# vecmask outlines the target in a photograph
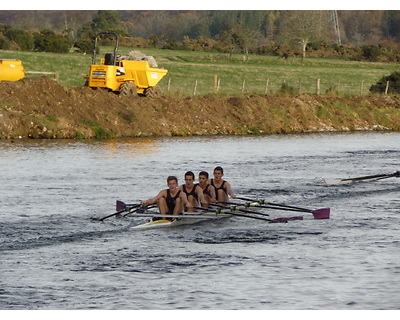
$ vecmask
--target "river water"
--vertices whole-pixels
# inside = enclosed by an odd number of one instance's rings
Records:
[[[359,133],[355,134],[321,134],[242,137],[204,137],[94,141],[0,141],[1,203],[0,230],[0,310],[90,309],[153,310],[167,309],[322,310],[345,310],[400,309],[400,178],[394,178],[348,185],[327,186],[320,183],[321,178],[344,178],[394,172],[399,170],[400,148],[400,133]],[[262,221],[237,217],[160,230],[132,231],[128,227],[144,222],[145,218],[110,218],[101,222],[94,220],[114,212],[116,200],[134,203],[153,196],[166,186],[166,176],[176,174],[182,184],[185,171],[210,171],[217,165],[223,166],[226,180],[230,182],[238,195],[314,209],[331,207],[331,220],[318,220],[308,213],[303,214],[304,220],[294,220],[284,224],[269,224]],[[294,216],[291,212],[269,210],[270,217]]]

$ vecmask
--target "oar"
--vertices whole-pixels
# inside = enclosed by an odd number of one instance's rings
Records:
[[[140,202],[139,204],[127,204],[122,201],[118,200],[116,202],[116,209],[117,211],[111,214],[100,219],[98,220],[101,221],[102,221],[113,216],[116,216],[124,212],[140,207],[141,206]],[[130,212],[126,213],[128,214],[132,213]],[[134,212],[136,211],[131,211]],[[124,216],[126,216],[125,214]]]
[[[388,174],[387,177],[378,178],[378,180],[384,179],[392,177],[396,177],[400,178],[400,171],[397,171],[391,174]]]
[[[385,174],[375,175],[360,177],[344,179],[341,179],[341,181],[353,181],[372,180],[380,180],[393,177],[400,177],[400,172],[398,171],[395,172],[391,174]]]
[[[123,206],[123,209],[121,204],[120,203],[118,207],[118,200],[117,203],[117,208],[119,208],[119,210],[117,209],[118,211],[102,218],[98,220],[101,221],[102,221],[113,216],[115,216],[133,208],[136,207],[140,206],[140,204],[132,205],[130,207],[125,205],[126,206]]]
[[[269,210],[270,209],[277,209],[289,211],[305,212],[312,213],[315,219],[329,219],[330,217],[330,208],[323,208],[315,210],[287,205],[274,203],[265,201],[266,200],[258,200],[241,197],[237,197],[236,199],[253,202],[257,203],[261,205],[268,205]],[[280,207],[281,208],[276,208],[276,207]]]
[[[154,207],[158,207],[157,206],[156,204],[142,205],[138,204],[140,205],[133,210],[131,208],[130,211],[127,213],[123,215],[123,217],[127,217],[126,216],[140,211],[140,213],[142,213],[146,211],[146,210]]]
[[[202,210],[211,212],[215,212],[217,214],[225,214],[242,217],[266,221],[270,223],[286,223],[290,220],[301,220],[304,218],[302,217],[280,218],[272,219],[248,215],[240,213],[229,211],[231,210],[225,211],[220,208],[218,209],[212,209],[200,207],[194,207],[194,208]]]
[[[216,204],[209,204],[212,205],[217,206],[221,208],[227,209],[231,211],[240,211],[245,213],[249,213],[257,215],[265,216],[269,216],[269,214],[263,213],[256,211],[249,210],[245,209],[241,209],[237,208],[237,205],[235,204],[227,207],[222,205]],[[303,220],[303,217],[301,216],[295,216],[297,217],[283,218],[278,218],[273,220],[280,220],[282,219],[287,221],[288,220]]]
[[[242,204],[230,202],[220,202],[223,203],[239,206],[242,206],[246,208],[251,208],[249,207],[256,208],[260,208],[271,209],[296,212],[309,212],[313,213],[313,212],[318,214],[318,210],[312,210],[301,208],[289,208],[277,206],[268,205],[264,205],[256,204],[248,202]]]
[[[150,205],[141,205],[140,203],[138,204],[127,204],[119,200],[117,200],[116,203],[116,210],[118,211],[122,210],[126,208],[128,210],[132,208],[135,208],[140,206],[145,207]]]
[[[102,221],[113,216],[115,216],[119,214],[120,214],[126,210],[124,209],[119,211],[118,211],[114,213],[99,219],[99,221]]]
[[[211,203],[208,205],[213,206],[214,206],[225,209],[232,211],[240,211],[240,212],[256,214],[265,216],[269,216],[269,214],[263,213],[257,212],[259,211],[254,211],[250,210],[237,208],[237,206],[236,204],[229,206],[220,205],[220,204]]]
[[[391,174],[382,174],[366,176],[352,178],[342,179],[323,179],[326,184],[349,184],[353,182],[365,181],[372,180],[380,180],[389,178],[394,177],[400,177],[400,171],[397,171]]]

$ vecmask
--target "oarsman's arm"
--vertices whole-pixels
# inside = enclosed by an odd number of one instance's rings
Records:
[[[141,202],[142,205],[149,204],[153,204],[158,202],[162,197],[166,197],[167,196],[166,191],[167,190],[163,190],[159,192],[157,196],[154,197],[147,200]]]
[[[217,202],[216,197],[215,187],[210,184],[208,188],[208,191],[210,199],[212,203],[216,203]]]
[[[235,199],[236,197],[237,196],[233,193],[230,183],[226,182],[225,183],[227,193],[231,198]]]
[[[206,203],[204,199],[203,189],[199,186],[198,185],[195,187],[195,191],[197,195],[198,200],[200,204],[205,203]]]
[[[180,195],[181,196],[179,196],[183,204],[187,207],[192,207],[192,206],[189,201],[188,202],[187,195],[183,192],[181,190]]]

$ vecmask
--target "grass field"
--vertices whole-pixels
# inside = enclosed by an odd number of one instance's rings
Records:
[[[154,56],[159,66],[170,71],[160,83],[164,93],[174,95],[178,94],[185,95],[206,95],[214,92],[214,80],[216,75],[219,80],[219,94],[224,95],[254,94],[276,93],[281,87],[283,83],[301,93],[316,93],[317,88],[316,83],[320,78],[320,93],[324,94],[329,88],[335,89],[340,95],[365,95],[369,93],[370,86],[378,81],[383,75],[388,75],[394,71],[400,71],[400,64],[377,63],[349,61],[333,59],[307,58],[303,64],[299,58],[290,58],[286,60],[278,57],[251,55],[245,62],[242,55],[236,54],[231,56],[224,54],[200,52],[153,49],[141,49],[120,47],[119,53],[125,54],[133,50],[138,50],[148,55]],[[8,51],[0,50],[0,59],[8,59],[12,58],[22,60],[27,76],[32,76],[31,71],[52,72],[57,74],[59,83],[71,86],[83,86],[91,61],[91,54],[84,55],[76,53],[60,54],[36,52]],[[112,48],[101,48],[101,57],[107,52],[112,52]]]

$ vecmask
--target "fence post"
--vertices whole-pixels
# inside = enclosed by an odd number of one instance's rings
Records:
[[[198,82],[196,79],[195,83],[193,95],[196,95],[197,88],[197,84]]]
[[[214,93],[215,95],[218,91],[218,84],[219,78],[218,80],[218,75],[214,75]]]
[[[168,81],[167,91],[169,92],[170,90],[171,78],[169,78]]]
[[[301,78],[299,78],[298,92],[298,94],[301,94]]]
[[[363,95],[364,79],[363,81],[362,79],[361,84],[360,95]]]
[[[269,82],[269,78],[267,78],[266,83],[265,90],[265,94],[269,93],[268,92]]]
[[[389,82],[390,81],[387,81],[385,91],[385,95],[387,95],[388,94]]]
[[[320,95],[320,78],[317,78],[316,85],[316,94],[319,95]]]
[[[247,80],[243,79],[242,88],[242,93],[244,93],[245,85],[245,81]]]

